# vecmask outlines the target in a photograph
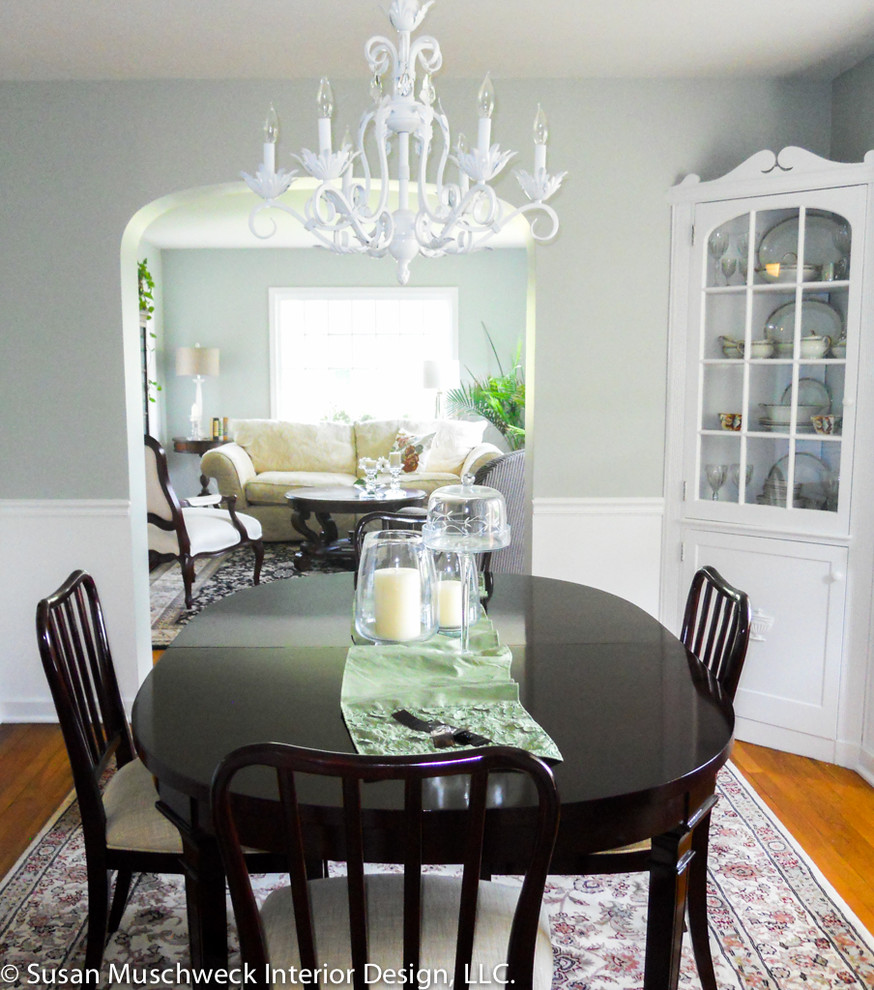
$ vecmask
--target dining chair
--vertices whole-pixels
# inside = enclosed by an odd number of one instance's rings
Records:
[[[260,977],[267,969],[354,970],[354,979],[340,984],[364,990],[375,972],[414,973],[447,971],[454,990],[465,990],[482,973],[522,990],[550,990],[552,977],[552,956],[548,920],[542,910],[543,891],[558,825],[558,797],[552,772],[541,760],[521,750],[499,747],[442,755],[381,757],[322,752],[276,743],[246,745],[227,756],[216,770],[212,787],[212,815],[227,877],[240,940],[242,960]],[[539,812],[530,829],[507,825],[528,856],[521,888],[479,879],[486,837],[497,840],[501,822],[486,811],[489,796],[506,783],[506,773],[525,776],[537,793]],[[379,782],[396,782],[404,832],[391,845],[403,862],[403,872],[364,872],[364,822],[373,822],[365,806],[367,791]],[[422,835],[433,835],[423,795],[446,792],[460,775],[459,790],[468,796],[453,833],[464,848],[461,877],[422,872],[428,857]],[[307,880],[306,862],[326,858],[320,841],[329,823],[306,817],[304,790],[315,774],[320,793],[332,782],[342,800],[335,829],[345,837],[346,876]],[[265,843],[264,824],[270,818],[279,825],[279,841],[287,860],[288,884],[270,893],[259,912],[242,853],[242,843]],[[232,792],[240,773],[239,789],[254,785],[253,771],[271,774],[279,805],[271,816],[256,813],[244,820]],[[269,779],[262,777],[259,785],[265,795]]]
[[[480,570],[488,575],[494,573],[528,573],[525,561],[525,485],[524,481],[525,451],[519,450],[502,455],[490,461],[477,471],[474,480],[475,484],[496,488],[504,497],[507,509],[507,519],[511,528],[511,544],[504,549],[483,555],[479,563]]]
[[[374,511],[361,516],[357,521],[352,534],[352,542],[354,554],[354,562],[356,575],[360,560],[364,539],[368,532],[386,529],[407,529],[421,531],[427,519],[427,514],[413,506],[414,512],[396,511]]]
[[[733,702],[747,652],[751,623],[751,608],[748,595],[728,583],[715,568],[705,565],[694,574],[687,597],[680,638],[693,657],[690,662],[707,671],[710,684]],[[710,947],[707,914],[707,867],[711,805],[694,825],[692,841],[693,858],[690,865],[687,897],[688,929],[702,990],[718,990]],[[649,872],[652,848],[649,839],[589,856],[582,873],[593,875],[601,873]]]
[[[118,929],[134,872],[182,874],[182,841],[178,830],[154,807],[158,797],[151,775],[134,753],[130,730],[124,713],[98,593],[93,578],[83,570],[75,570],[55,593],[37,603],[36,628],[41,659],[53,698],[73,774],[75,790],[81,814],[87,874],[88,920],[85,968],[100,968],[108,935]],[[116,871],[114,894],[109,908],[109,872]],[[101,781],[114,760],[117,769],[102,789]]]
[[[238,546],[251,545],[255,556],[253,583],[258,586],[264,557],[261,523],[251,515],[235,512],[236,496],[206,496],[180,500],[174,491],[169,475],[165,450],[155,438],[145,434],[146,485],[149,557],[150,566],[163,561],[178,559],[182,573],[186,607],[192,607],[195,571],[194,562],[199,558],[221,555]],[[216,508],[211,504],[219,500],[227,508]]]

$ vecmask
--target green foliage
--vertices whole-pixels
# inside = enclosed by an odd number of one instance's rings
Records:
[[[505,373],[491,337],[484,325],[483,327],[498,365],[498,375],[478,378],[472,375],[470,382],[446,393],[450,412],[459,416],[474,414],[482,417],[494,425],[506,440],[510,450],[522,449],[525,445],[525,393],[524,370],[522,364],[522,343],[518,344],[512,367]]]
[[[140,312],[146,314],[146,320],[150,319],[151,315],[154,310],[152,290],[155,288],[155,284],[147,266],[147,259],[138,262],[138,274],[139,308]]]

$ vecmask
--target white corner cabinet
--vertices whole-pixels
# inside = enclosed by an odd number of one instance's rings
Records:
[[[832,163],[796,147],[759,153],[720,179],[704,182],[691,175],[671,190],[672,232],[665,521],[663,555],[663,620],[676,629],[692,574],[708,563],[751,596],[754,615],[752,639],[736,702],[738,738],[850,766],[863,760],[874,552],[874,208],[874,152],[859,164]]]

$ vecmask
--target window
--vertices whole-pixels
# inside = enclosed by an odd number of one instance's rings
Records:
[[[269,289],[271,362],[271,416],[279,419],[310,422],[338,418],[431,418],[435,408],[435,392],[423,388],[423,364],[425,360],[449,361],[457,358],[457,288],[304,289],[273,288]]]

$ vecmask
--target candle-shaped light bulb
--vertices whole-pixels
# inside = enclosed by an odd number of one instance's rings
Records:
[[[334,108],[334,100],[332,88],[327,78],[322,77],[317,96],[318,118],[318,129],[320,153],[331,153],[331,120]]]
[[[494,89],[488,72],[485,77],[478,93],[477,102],[478,113],[480,118],[491,118],[494,109],[495,99]]]
[[[329,119],[333,116],[334,104],[334,98],[332,88],[329,81],[326,77],[322,77],[320,83],[317,95],[317,102],[319,117]]]
[[[538,104],[533,127],[534,144],[535,144],[534,164],[535,172],[546,168],[546,150],[548,135],[548,121],[545,113],[540,104]]]
[[[479,115],[478,130],[478,145],[480,153],[484,155],[489,151],[491,132],[491,116],[494,109],[494,91],[489,74],[487,73],[478,94],[477,105]]]
[[[263,132],[264,137],[263,150],[263,159],[265,168],[271,173],[275,171],[275,148],[279,133],[279,119],[275,107],[271,104],[264,123]]]

